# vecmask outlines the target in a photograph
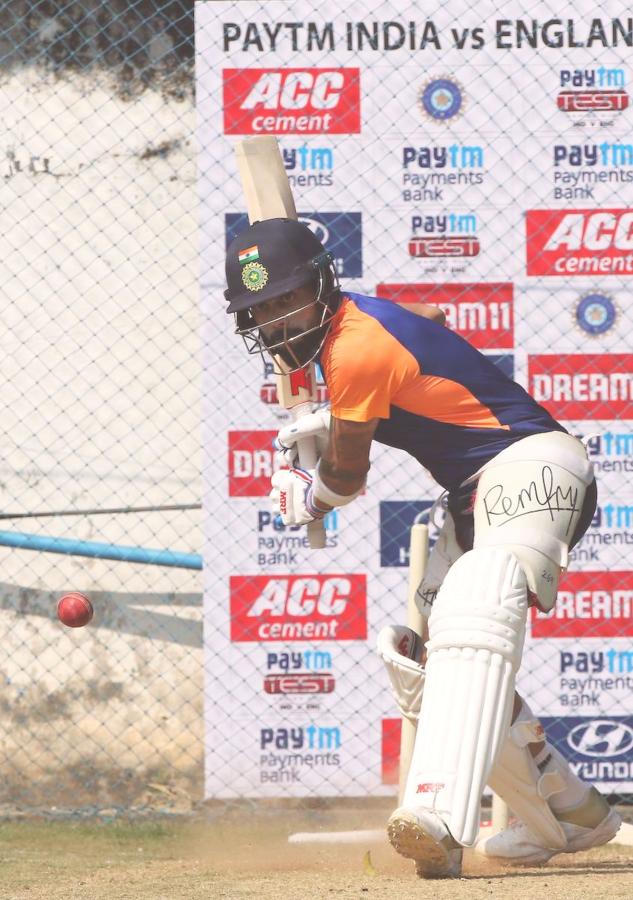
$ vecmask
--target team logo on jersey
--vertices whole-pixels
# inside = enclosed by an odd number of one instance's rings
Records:
[[[268,282],[268,272],[264,265],[258,262],[250,262],[245,264],[242,271],[242,280],[246,288],[251,291],[256,292],[262,290]]]
[[[445,121],[451,119],[460,114],[463,108],[465,99],[463,89],[455,80],[447,78],[440,78],[429,81],[423,88],[420,95],[420,104],[423,112],[431,118],[437,121]]]
[[[599,293],[591,293],[582,297],[575,306],[575,317],[577,325],[585,332],[593,337],[598,337],[608,332],[615,323],[618,313],[618,308],[609,296]]]

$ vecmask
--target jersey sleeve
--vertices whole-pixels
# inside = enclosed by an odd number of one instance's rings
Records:
[[[340,419],[358,422],[366,422],[373,418],[389,418],[391,402],[397,393],[420,375],[419,365],[411,353],[376,320],[353,307],[346,322],[331,345],[324,366],[330,397],[332,415]]]

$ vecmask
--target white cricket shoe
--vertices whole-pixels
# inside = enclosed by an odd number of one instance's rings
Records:
[[[387,831],[390,842],[399,854],[416,862],[416,875],[425,878],[459,877],[461,873],[462,856],[463,852],[461,847],[452,837],[441,819],[434,813],[428,810],[419,810],[415,813],[401,806],[391,816],[388,822]]]
[[[527,826],[517,821],[494,836],[480,840],[475,847],[476,852],[488,858],[514,865],[538,865],[546,862],[558,853],[571,853],[600,846],[606,843],[616,835],[621,825],[621,819],[618,813],[609,807],[606,800],[592,787],[588,799],[575,810],[557,815],[567,838],[567,846],[563,849],[551,849],[545,846],[540,838],[529,830]]]

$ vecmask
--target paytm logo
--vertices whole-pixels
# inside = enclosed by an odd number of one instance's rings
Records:
[[[269,652],[266,656],[267,669],[278,669],[285,672],[304,670],[309,671],[327,671],[332,669],[332,657],[331,652],[315,650],[292,652]]]
[[[455,144],[448,146],[424,146],[420,147],[404,146],[402,153],[402,163],[404,169],[414,168],[423,169],[475,169],[484,167],[484,148],[478,145],[470,146]]]
[[[340,277],[355,278],[362,277],[363,272],[362,261],[362,214],[358,212],[337,212],[333,213],[299,212],[298,216],[314,233],[332,255],[337,272]],[[247,214],[237,213],[226,213],[225,218],[226,248],[239,233],[249,226]]]
[[[598,435],[593,435],[587,438],[586,443],[587,450],[590,457],[599,456],[614,457],[633,456],[633,433],[629,432],[614,432],[608,431]]]
[[[409,565],[409,549],[411,528],[417,516],[432,507],[432,501],[380,501],[380,567],[405,567]]]
[[[339,749],[341,745],[341,732],[338,726],[327,727],[311,724],[306,726],[290,727],[264,728],[260,730],[260,749],[265,750],[275,749],[308,750],[332,750]]]
[[[613,648],[607,650],[586,652],[582,651],[563,651],[559,652],[561,674],[571,671],[589,674],[607,673],[612,674],[626,674],[633,673],[633,650],[621,650]]]
[[[619,88],[625,87],[626,79],[624,70],[620,68],[607,68],[602,66],[596,69],[565,69],[560,72],[560,87]]]
[[[333,149],[324,147],[310,147],[307,143],[303,143],[301,146],[293,148],[284,148],[282,154],[284,165],[288,173],[300,172],[331,171],[334,164]]]
[[[554,166],[582,167],[607,166],[615,168],[621,166],[633,166],[633,144],[613,143],[605,141],[598,144],[566,145],[560,144],[554,145],[553,152]]]
[[[633,504],[605,504],[607,505],[597,507],[591,523],[591,527],[596,528],[603,528],[615,530],[620,529],[631,529],[633,526]]]

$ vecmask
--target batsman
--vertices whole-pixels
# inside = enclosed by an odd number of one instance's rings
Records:
[[[405,451],[422,465],[445,491],[446,519],[418,593],[421,612],[429,620],[424,660],[413,634],[401,627],[387,628],[378,641],[404,714],[418,719],[417,734],[403,802],[388,821],[388,836],[397,852],[414,860],[421,877],[448,877],[460,874],[462,851],[477,841],[482,793],[487,783],[507,802],[519,821],[476,848],[480,853],[515,864],[543,863],[556,853],[590,848],[608,842],[619,829],[620,818],[599,793],[576,776],[560,753],[545,739],[542,727],[515,690],[515,678],[521,662],[528,609],[552,610],[570,549],[586,531],[596,507],[596,482],[584,446],[491,361],[443,324],[443,313],[436,307],[420,305],[412,310],[386,300],[341,291],[332,258],[306,225],[286,217],[252,223],[229,244],[226,261],[228,311],[251,353],[272,353],[292,372],[318,361],[329,391],[331,409],[314,412],[281,429],[277,443],[289,466],[273,475],[271,497],[274,510],[288,527],[320,521],[330,510],[350,505],[365,487],[373,441]],[[298,445],[307,437],[317,440],[319,459],[313,470],[298,466]]]

